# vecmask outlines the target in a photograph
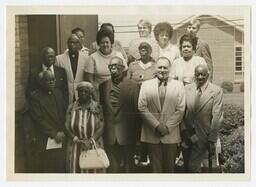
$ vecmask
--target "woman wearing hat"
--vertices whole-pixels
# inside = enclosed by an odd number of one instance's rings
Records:
[[[148,80],[155,78],[156,74],[156,70],[155,61],[151,55],[152,55],[152,46],[147,42],[141,42],[138,48],[140,56],[141,57],[137,60],[136,60],[130,64],[128,69],[127,78],[132,80],[141,85],[142,82]],[[138,147],[137,145],[138,151],[140,153],[137,153],[139,157],[139,165],[144,165],[142,166],[148,165],[149,161],[147,154],[147,148],[145,144],[141,142],[140,142]],[[141,125],[141,121],[138,121],[138,124]],[[138,98],[135,99],[138,100]]]
[[[68,133],[67,158],[67,172],[72,173],[76,173],[83,172],[79,167],[79,158],[80,154],[83,150],[87,150],[91,148],[92,139],[96,140],[97,147],[103,147],[103,141],[102,137],[103,131],[103,119],[100,107],[95,98],[95,91],[92,84],[84,81],[79,83],[77,87],[78,95],[78,99],[74,103],[70,105],[67,111],[66,117],[66,121],[65,125]]]
[[[159,22],[154,28],[154,34],[159,46],[159,57],[164,57],[168,58],[171,63],[170,65],[172,65],[173,61],[178,58],[180,57],[180,53],[178,47],[170,43],[173,33],[173,29],[170,23],[166,22]]]
[[[155,77],[156,68],[155,67],[155,61],[151,56],[152,52],[152,48],[150,44],[146,42],[141,42],[138,48],[139,49],[140,59],[136,60],[129,65],[128,71],[127,75],[128,79],[131,79],[138,83],[140,83],[146,80],[147,80],[151,79]]]

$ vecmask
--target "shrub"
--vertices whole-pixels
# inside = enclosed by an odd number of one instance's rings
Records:
[[[241,82],[240,85],[240,92],[244,92],[244,82]]]
[[[227,173],[244,173],[244,110],[240,107],[237,105],[229,104],[225,104],[224,107],[224,120],[222,128],[220,130],[220,137],[222,148],[222,167],[224,172]]]
[[[227,81],[224,81],[223,83],[222,81],[221,88],[225,89],[224,90],[224,92],[232,92],[234,87],[232,82]]]

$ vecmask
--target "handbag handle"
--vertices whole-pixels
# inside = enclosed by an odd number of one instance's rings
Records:
[[[98,151],[97,144],[96,146],[96,141],[92,138],[90,138],[90,140],[92,144],[92,148],[95,149],[97,154],[100,155],[100,153]]]

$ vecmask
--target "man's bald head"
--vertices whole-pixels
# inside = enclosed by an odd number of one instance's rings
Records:
[[[49,67],[55,63],[56,55],[54,49],[50,47],[47,47],[43,48],[41,52],[42,62],[46,67]]]
[[[209,74],[209,70],[207,66],[205,65],[198,65],[197,67],[196,65],[195,72],[195,79],[198,87],[200,87],[208,80]]]

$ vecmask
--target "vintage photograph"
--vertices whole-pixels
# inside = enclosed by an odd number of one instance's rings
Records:
[[[159,7],[162,12],[152,11],[152,7],[134,7],[128,6],[129,13],[122,12],[117,6],[100,10],[95,7],[76,12],[67,7],[65,11],[54,14],[36,10],[24,11],[17,7],[8,7],[13,30],[9,37],[13,43],[8,50],[15,62],[12,67],[14,75],[14,124],[6,129],[15,139],[6,154],[13,154],[13,161],[7,169],[12,175],[19,174],[72,174],[84,173],[89,174],[183,174],[184,176],[203,173],[220,175],[227,174],[248,174],[249,142],[250,136],[246,120],[250,115],[248,101],[249,86],[250,48],[248,39],[250,35],[250,8],[241,6],[233,11],[233,7],[215,7],[214,11],[209,7],[198,7],[198,11],[188,12],[189,7],[185,7],[170,13],[166,7]],[[145,8],[144,12],[138,11]],[[174,9],[171,5],[169,10]]]

